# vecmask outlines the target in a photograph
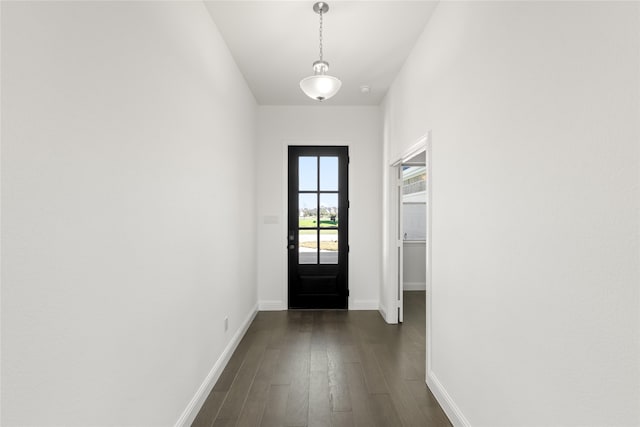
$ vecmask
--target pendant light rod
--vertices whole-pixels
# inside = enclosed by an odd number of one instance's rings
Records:
[[[326,74],[329,68],[329,64],[323,59],[323,15],[329,11],[329,5],[325,2],[318,2],[313,5],[314,12],[319,14],[319,60],[313,63],[314,75],[303,79],[300,83],[300,87],[307,96],[318,101],[322,101],[330,98],[337,93],[341,86],[340,80],[332,76]]]
[[[328,4],[323,2],[319,2],[314,4],[313,9],[315,12],[319,14],[319,58],[320,62],[323,62],[323,14],[328,12],[329,8]]]

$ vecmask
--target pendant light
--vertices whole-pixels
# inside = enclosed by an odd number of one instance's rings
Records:
[[[300,81],[300,86],[302,90],[306,95],[315,100],[322,101],[333,97],[339,90],[341,86],[341,81],[335,77],[326,74],[329,68],[329,64],[323,60],[323,14],[328,13],[329,7],[326,2],[316,2],[313,7],[314,12],[318,13],[320,17],[319,36],[319,60],[313,63],[314,75],[305,78]]]

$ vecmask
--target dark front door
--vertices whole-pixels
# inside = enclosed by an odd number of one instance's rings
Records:
[[[289,308],[340,309],[347,309],[348,289],[348,147],[340,146],[290,146],[288,154],[288,252]]]

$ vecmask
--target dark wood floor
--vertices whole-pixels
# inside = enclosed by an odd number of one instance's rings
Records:
[[[246,426],[450,426],[449,421],[425,384],[425,315],[424,292],[405,292],[405,322],[400,325],[387,325],[377,311],[291,311],[258,313],[192,425],[193,427]]]

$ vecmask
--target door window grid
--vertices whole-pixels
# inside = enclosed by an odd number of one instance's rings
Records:
[[[298,244],[299,248],[299,264],[338,264],[339,196],[338,185],[339,181],[338,164],[338,157],[332,156],[300,156],[299,161],[299,187],[298,191],[299,211]],[[315,206],[310,204],[315,197]],[[316,176],[311,176],[314,171]]]

